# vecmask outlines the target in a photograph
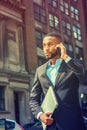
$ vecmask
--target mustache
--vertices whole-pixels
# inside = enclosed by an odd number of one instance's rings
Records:
[[[46,57],[46,59],[51,59],[58,55],[59,56],[61,56],[61,49],[60,48],[56,48],[58,49],[54,52],[55,53],[47,52],[47,54],[51,54],[51,56],[50,57]]]

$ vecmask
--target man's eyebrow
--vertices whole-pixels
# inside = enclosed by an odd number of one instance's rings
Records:
[[[49,42],[46,44],[52,43],[54,42]],[[43,44],[45,44],[44,42]]]

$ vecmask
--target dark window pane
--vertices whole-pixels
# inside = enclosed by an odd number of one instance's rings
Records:
[[[39,22],[44,23],[46,23],[46,13],[45,9],[44,9],[40,6],[36,4],[34,4],[34,14],[35,20],[36,18]]]
[[[5,110],[5,106],[4,97],[4,87],[0,87],[0,110]]]
[[[38,31],[36,31],[36,41],[37,47],[43,48],[42,47],[42,41],[45,34],[45,33]]]

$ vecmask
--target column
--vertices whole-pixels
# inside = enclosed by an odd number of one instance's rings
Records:
[[[23,27],[22,23],[17,23],[18,32],[18,36],[19,46],[19,50],[20,60],[20,64],[21,72],[26,72],[25,66],[25,62],[24,51],[24,41],[22,40],[24,40],[23,36],[24,38],[23,33]]]
[[[1,16],[0,19],[0,66],[2,69],[2,66],[5,70],[6,69],[8,68],[8,50],[7,37],[6,28],[6,24],[7,18],[3,16]]]

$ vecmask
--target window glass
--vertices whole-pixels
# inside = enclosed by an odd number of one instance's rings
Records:
[[[75,14],[79,15],[78,14],[78,10],[76,9],[75,9]]]
[[[64,7],[62,6],[60,6],[60,9],[63,13],[64,11]]]
[[[72,26],[73,36],[73,37],[78,40],[81,41],[82,37],[81,36],[81,32],[80,28],[79,28],[74,25]]]
[[[72,53],[73,49],[72,45],[69,45],[69,51],[71,51]]]
[[[60,9],[63,13],[64,11],[66,15],[69,15],[69,7],[68,3],[63,0],[61,1],[60,2]]]
[[[77,2],[79,0],[74,0],[74,2]]]
[[[40,5],[42,5],[43,0],[33,0],[34,2]]]
[[[58,17],[51,14],[49,14],[49,20],[50,26],[57,30],[61,29],[60,28],[59,25],[60,27],[59,22],[59,21]]]
[[[46,59],[42,57],[39,57],[38,55],[38,66],[39,66],[45,63],[46,61]]]
[[[64,46],[65,46],[67,50],[67,54],[72,57],[73,57],[73,46],[70,44],[66,42],[64,42]]]
[[[63,0],[60,0],[60,4],[63,5]]]
[[[62,29],[65,35],[66,34],[70,36],[71,36],[71,26],[69,22],[63,20],[62,23]]]
[[[65,2],[65,8],[68,8],[68,3]]]
[[[42,42],[43,38],[45,35],[45,33],[41,32],[36,30],[36,41],[37,47],[43,48],[42,47]]]
[[[76,47],[75,50],[76,48],[76,53],[79,54],[79,48]]]
[[[79,13],[78,9],[74,8],[72,5],[70,8],[71,15],[71,19],[72,18],[76,20],[79,21]]]
[[[57,1],[55,1],[53,0],[53,7],[56,7],[57,9]]]
[[[45,9],[44,9],[40,6],[34,3],[34,15],[35,19],[39,21],[40,22],[44,23],[45,25],[46,21],[46,13]]]
[[[55,8],[59,7],[58,6],[58,4],[57,0],[48,0],[48,4],[49,4]]]

